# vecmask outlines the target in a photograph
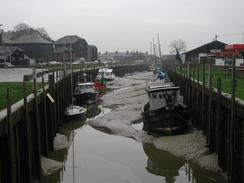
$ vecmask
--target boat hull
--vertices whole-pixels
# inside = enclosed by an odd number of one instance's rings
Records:
[[[74,95],[76,99],[75,102],[77,105],[81,105],[84,104],[88,105],[96,103],[97,99],[97,93],[85,93],[81,94],[76,94]]]
[[[81,121],[85,121],[87,117],[87,114],[85,113],[79,113],[81,114],[70,115],[64,114],[64,120],[65,122],[78,121],[78,120]]]
[[[174,106],[174,109],[167,110],[166,108],[162,108],[154,111],[150,111],[150,107],[148,102],[144,107],[144,111],[142,112],[143,122],[144,124],[143,129],[147,131],[151,131],[161,133],[167,135],[173,135],[179,133],[184,130],[184,128],[188,125],[189,117],[189,112],[187,112],[187,108],[181,105]]]

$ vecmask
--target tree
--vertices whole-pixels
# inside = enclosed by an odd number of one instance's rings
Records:
[[[30,26],[25,23],[20,23],[14,26],[14,31],[18,32],[21,31],[27,31],[33,28],[30,27]]]
[[[180,61],[181,63],[180,53],[184,52],[186,49],[186,44],[184,40],[178,39],[179,40],[175,40],[171,42],[169,46],[170,46],[172,54],[173,53],[175,53],[176,57],[175,55],[176,60]]]
[[[41,28],[36,28],[36,32],[37,30],[43,38],[51,39],[50,38],[50,37],[48,33],[44,28],[40,27]]]

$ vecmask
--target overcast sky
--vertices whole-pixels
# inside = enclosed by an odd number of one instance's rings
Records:
[[[14,25],[23,22],[33,27],[44,27],[52,38],[55,40],[67,34],[75,34],[86,39],[89,44],[95,44],[101,52],[108,51],[121,51],[132,50],[149,51],[151,39],[159,33],[162,46],[162,54],[169,54],[169,42],[180,38],[186,42],[187,50],[199,46],[212,40],[217,33],[219,40],[228,43],[238,43],[242,42],[242,32],[244,32],[244,23],[243,19],[244,15],[244,0],[37,0],[0,0],[0,23],[5,31],[13,28]]]

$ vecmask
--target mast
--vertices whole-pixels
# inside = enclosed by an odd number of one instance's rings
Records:
[[[70,44],[70,63],[71,67],[70,65],[71,69],[71,92],[72,106],[74,105],[73,100],[73,73],[72,60],[72,52],[71,41]]]
[[[152,49],[153,45],[152,47],[152,42],[150,42],[150,55],[152,55]]]
[[[155,46],[154,37],[153,39],[153,49],[154,61],[155,67],[156,65],[156,53]]]

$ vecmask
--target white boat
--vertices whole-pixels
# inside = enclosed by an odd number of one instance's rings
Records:
[[[187,110],[186,106],[184,106],[182,102],[182,98],[180,95],[180,87],[176,86],[171,82],[167,79],[159,80],[159,79],[149,83],[146,89],[148,96],[149,101],[144,107],[144,109],[142,113],[144,125],[144,129],[150,131],[155,131],[160,132],[166,134],[175,134],[181,130],[187,125],[187,121],[189,116],[189,112]]]
[[[65,117],[67,121],[76,120],[82,120],[82,121],[86,119],[86,116],[87,112],[86,108],[79,106],[73,105],[71,105],[67,107],[66,108],[64,112]]]
[[[113,71],[113,69],[107,68],[102,68],[100,69],[99,69],[97,77],[97,80],[99,80],[103,79],[109,81],[113,81],[115,79],[115,75]]]

